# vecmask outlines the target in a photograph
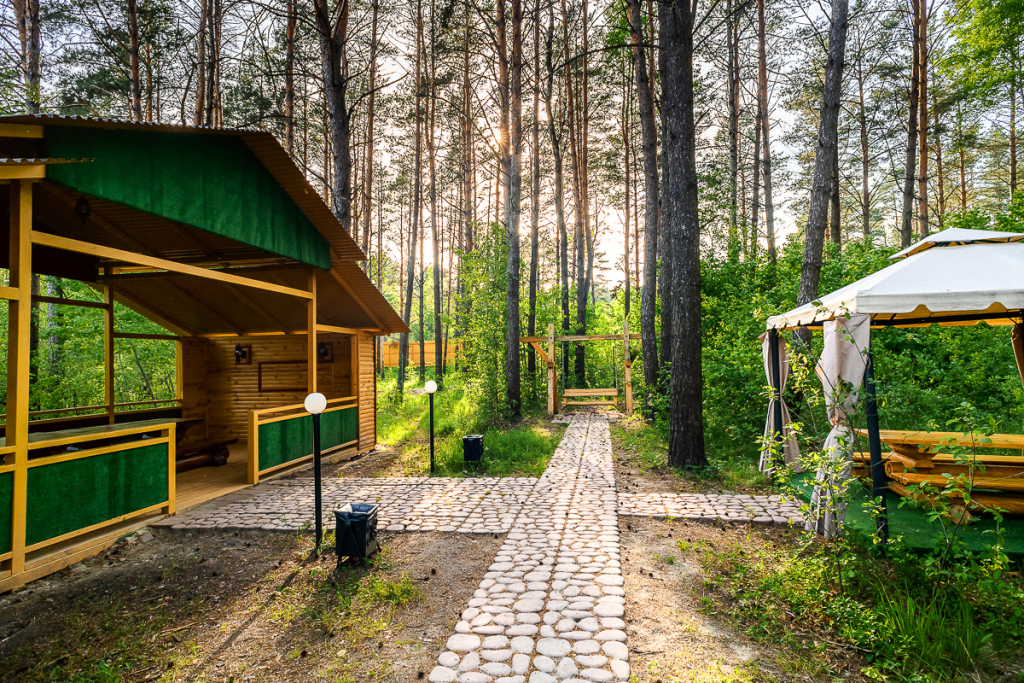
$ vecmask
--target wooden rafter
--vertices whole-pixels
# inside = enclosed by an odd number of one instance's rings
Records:
[[[354,291],[348,283],[343,279],[339,273],[332,269],[330,273],[333,278],[353,299],[357,304],[374,322],[379,327],[383,329],[386,328],[381,321]]]
[[[163,313],[156,312],[150,305],[131,295],[126,293],[123,289],[116,289],[116,298],[125,300],[129,302],[151,320],[159,324],[165,328],[182,336],[197,336],[196,332],[186,325]]]
[[[219,313],[175,283],[168,281],[165,286],[190,303],[203,310],[210,316],[230,329],[235,333],[241,335],[244,331],[239,327],[226,319]]]
[[[115,225],[98,213],[91,211],[88,219],[142,255],[157,256],[157,254],[123,230]],[[52,182],[45,182],[40,184],[48,193],[68,206],[74,208],[77,202],[70,192],[60,185]]]
[[[288,326],[279,319],[267,311],[249,297],[239,288],[230,284],[225,284],[227,290],[241,303],[250,310],[272,324],[278,330],[288,333]]]

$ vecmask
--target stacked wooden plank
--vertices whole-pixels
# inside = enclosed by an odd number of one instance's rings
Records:
[[[959,445],[965,442],[963,435],[940,433],[894,433],[886,441],[892,450],[883,454],[885,473],[890,482],[889,489],[903,496],[925,496],[932,499],[944,495],[948,497],[947,502],[963,504],[964,493],[969,491],[970,510],[976,512],[1000,510],[1010,514],[1024,514],[1024,456],[993,455],[983,452],[988,449],[1017,447],[1022,437],[1015,435],[994,435],[983,442],[973,442],[969,444],[973,452],[960,455],[933,452],[942,446]],[[856,476],[869,478],[869,453],[854,453],[852,473]],[[911,492],[908,488],[913,486],[924,487],[924,491]],[[907,443],[915,434],[922,443]]]

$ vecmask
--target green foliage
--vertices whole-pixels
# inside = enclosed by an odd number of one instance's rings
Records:
[[[1020,610],[1024,591],[1019,579],[993,581],[991,572],[983,566],[967,563],[962,575],[948,582],[936,582],[925,558],[907,552],[898,542],[893,545],[889,560],[877,556],[869,542],[853,539],[839,540],[827,545],[809,538],[797,544],[764,542],[724,548],[693,548],[709,573],[708,588],[728,598],[728,612],[755,640],[796,645],[811,636],[815,641],[847,642],[865,652],[869,664],[863,673],[876,680],[919,681],[947,680],[970,671],[985,672],[1000,648],[1010,650],[1022,647]]]

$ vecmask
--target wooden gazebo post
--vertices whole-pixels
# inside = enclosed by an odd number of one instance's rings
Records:
[[[11,573],[17,574],[23,571],[25,565],[28,456],[31,302],[31,276],[32,180],[11,180],[9,275],[9,287],[17,290],[5,292],[9,302],[7,376],[6,437],[5,446],[14,448]]]
[[[631,363],[629,347],[630,336],[628,318],[624,322],[623,344],[624,342],[624,377],[625,399],[625,405],[626,415],[632,415],[632,399],[631,376]]]

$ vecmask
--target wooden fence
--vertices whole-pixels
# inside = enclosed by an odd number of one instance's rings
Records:
[[[382,367],[398,367],[399,349],[400,342],[384,342],[380,357]],[[430,341],[424,341],[425,365],[433,367],[435,360],[435,341]],[[409,341],[409,365],[418,366],[420,355],[420,342]],[[461,353],[461,344],[450,340],[447,345],[447,353],[446,360],[450,363],[455,361]]]

